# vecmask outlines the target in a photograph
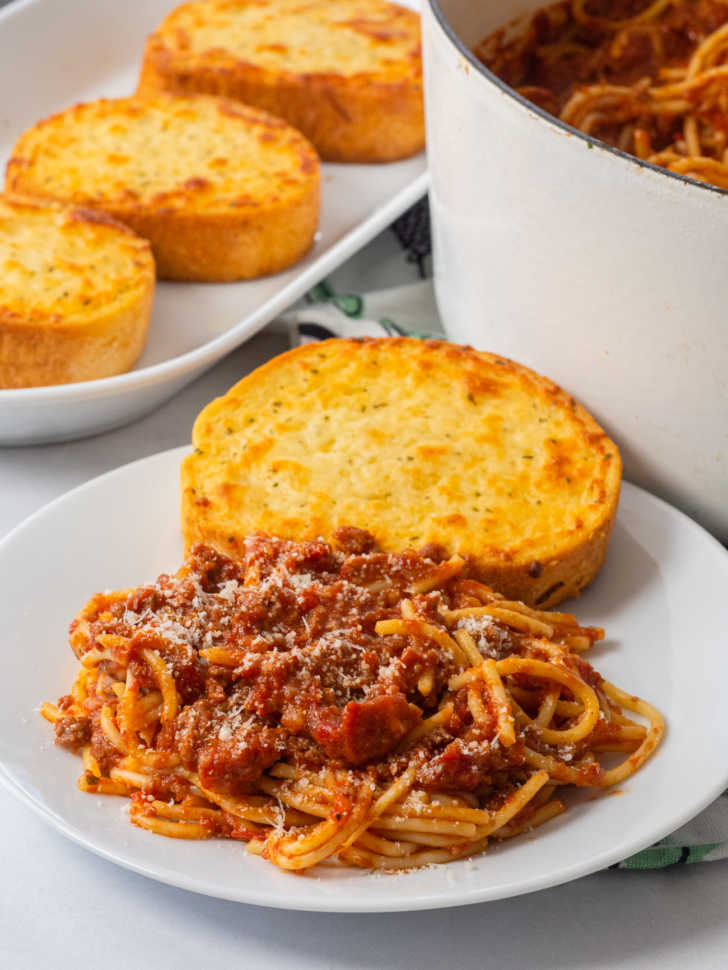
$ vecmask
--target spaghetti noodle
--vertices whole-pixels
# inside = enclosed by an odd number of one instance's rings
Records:
[[[329,860],[367,868],[398,869],[443,862],[484,850],[489,840],[507,838],[546,822],[566,809],[557,792],[562,785],[607,787],[634,773],[659,745],[664,723],[654,707],[604,681],[581,656],[604,631],[582,626],[568,613],[540,612],[504,598],[470,576],[467,561],[434,548],[395,554],[378,553],[369,534],[349,527],[336,534],[336,543],[283,541],[259,535],[246,539],[244,559],[236,562],[198,545],[176,576],[163,575],[151,586],[94,596],[72,623],[70,642],[82,665],[70,693],[41,711],[55,726],[57,743],[80,754],[84,767],[78,783],[83,792],[130,796],[130,821],[155,833],[183,839],[232,838],[286,870],[304,870]],[[605,751],[623,755],[616,767],[604,768],[598,760]]]
[[[587,134],[673,172],[728,189],[728,0],[566,0],[535,12],[521,31],[516,25],[500,29],[484,39],[475,51],[481,62],[534,103]]]

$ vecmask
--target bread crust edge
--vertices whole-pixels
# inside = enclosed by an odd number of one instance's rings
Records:
[[[425,149],[425,126],[421,80],[406,79],[382,81],[367,75],[303,74],[270,71],[243,62],[197,67],[193,70],[165,46],[161,38],[153,35],[148,39],[136,94],[143,97],[165,92],[172,94],[208,94],[231,99],[263,109],[285,120],[310,140],[324,161],[351,163],[385,163],[410,157]]]
[[[140,357],[146,342],[154,292],[154,275],[152,270],[121,306],[111,309],[107,307],[82,319],[70,319],[66,321],[47,320],[19,321],[0,310],[0,389],[15,389],[83,382],[114,376],[129,371]]]

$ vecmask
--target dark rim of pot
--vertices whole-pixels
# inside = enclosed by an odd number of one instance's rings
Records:
[[[581,140],[590,148],[595,146],[636,166],[650,170],[683,183],[724,197],[728,195],[728,190],[672,171],[644,160],[591,136],[568,124],[531,102],[487,68],[461,40],[449,23],[441,10],[439,0],[427,0],[434,15],[444,33],[460,54],[482,75],[505,94],[552,126],[567,132]]]

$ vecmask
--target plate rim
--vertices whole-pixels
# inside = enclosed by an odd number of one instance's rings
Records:
[[[645,848],[676,830],[698,814],[728,787],[728,758],[725,767],[703,790],[700,798],[686,806],[666,824],[655,826],[649,834],[625,839],[617,849],[608,847],[562,868],[546,871],[524,885],[517,880],[496,886],[460,888],[458,894],[423,889],[413,901],[405,892],[381,905],[373,899],[347,898],[345,893],[334,893],[330,896],[297,894],[294,901],[274,887],[237,891],[219,886],[205,874],[193,877],[165,865],[138,861],[95,841],[75,825],[40,801],[17,780],[4,762],[0,760],[0,784],[52,828],[76,844],[109,862],[156,881],[195,893],[240,903],[292,911],[344,913],[368,913],[434,910],[511,898],[564,884],[601,870]],[[183,445],[152,454],[121,465],[78,485],[44,505],[23,520],[0,539],[0,559],[24,531],[65,503],[91,487],[97,487],[106,480],[146,464],[178,462],[190,449],[192,445]],[[711,546],[728,565],[728,549],[716,538],[686,514],[647,490],[625,481],[622,486],[639,501],[654,505],[663,515],[676,516],[680,526]]]

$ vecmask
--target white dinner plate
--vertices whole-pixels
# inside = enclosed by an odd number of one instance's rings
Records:
[[[120,426],[155,408],[265,325],[379,233],[427,191],[428,180],[425,154],[384,165],[322,165],[322,213],[314,247],[306,258],[287,271],[255,281],[221,284],[158,283],[145,351],[132,372],[105,379],[50,387],[0,390],[0,445],[27,444],[67,440]],[[0,117],[0,164],[7,159],[19,134],[36,121],[74,103],[104,96],[123,96],[134,91],[145,39],[175,4],[172,0],[18,0],[0,11],[0,89],[4,94]],[[420,0],[399,0],[418,10]]]
[[[481,857],[397,875],[381,875],[330,866],[304,876],[281,872],[234,841],[174,841],[133,827],[126,816],[127,799],[83,794],[75,787],[81,760],[52,744],[52,728],[39,715],[39,704],[68,692],[78,666],[67,643],[67,623],[94,591],[140,584],[180,565],[182,546],[178,523],[178,471],[184,447],[128,465],[77,488],[28,519],[0,544],[0,614],[3,618],[3,675],[0,690],[0,779],[30,807],[68,837],[105,858],[162,882],[222,898],[289,909],[349,912],[410,910],[460,905],[511,896],[559,884],[610,865],[668,834],[702,809],[728,785],[728,734],[724,690],[728,669],[725,632],[728,627],[728,552],[686,516],[643,491],[626,484],[606,565],[591,589],[572,606],[582,621],[606,627],[607,641],[593,649],[592,664],[613,682],[654,702],[666,716],[667,732],[663,745],[645,767],[611,794],[581,791],[565,814],[530,835],[494,846]]]

